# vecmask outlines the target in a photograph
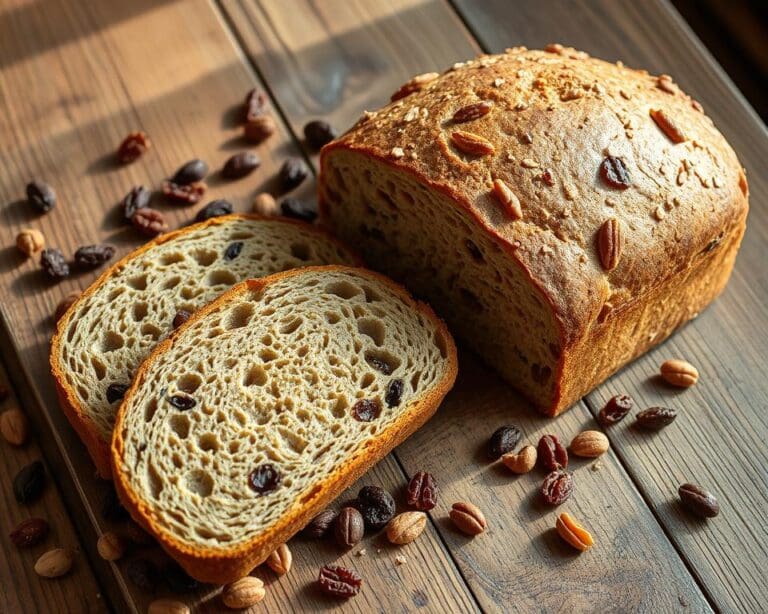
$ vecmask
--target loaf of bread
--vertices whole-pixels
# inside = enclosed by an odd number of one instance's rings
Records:
[[[301,266],[324,264],[356,264],[356,257],[325,234],[305,224],[287,220],[264,219],[249,215],[229,215],[160,236],[124,258],[99,277],[59,321],[52,343],[50,362],[61,406],[90,453],[101,476],[107,479],[110,475],[109,448],[116,411],[136,369],[156,344],[171,332],[176,324],[238,282]]]
[[[112,447],[113,476],[120,499],[133,516],[195,579],[224,584],[245,576],[355,480],[430,417],[453,384],[457,370],[456,346],[444,325],[426,305],[417,303],[400,287],[380,275],[361,269],[330,266],[305,268],[239,284],[199,312],[168,339],[159,344],[140,369],[119,410]]]
[[[703,309],[721,291],[728,280],[745,227],[748,205],[747,179],[736,155],[697,102],[684,94],[668,75],[657,76],[595,59],[572,49],[550,44],[544,52],[520,48],[458,64],[442,74],[421,74],[397,90],[390,105],[365,115],[350,131],[324,148],[321,161],[320,201],[322,220],[343,240],[355,245],[369,264],[404,282],[448,321],[451,329],[548,415],[563,411],[624,364],[661,341]]]

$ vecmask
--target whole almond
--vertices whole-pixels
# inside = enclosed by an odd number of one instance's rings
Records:
[[[564,512],[558,518],[556,524],[556,529],[561,538],[573,547],[581,552],[586,551],[594,545],[594,540],[591,534],[574,520],[569,514]]]
[[[510,453],[504,454],[501,458],[504,465],[513,472],[517,474],[524,474],[530,472],[535,466],[537,459],[537,448],[531,445],[526,445],[517,453]]]
[[[386,534],[389,541],[394,544],[401,545],[407,544],[415,540],[423,531],[426,525],[427,518],[425,512],[415,511],[408,511],[397,515],[390,521],[386,529]]]
[[[148,614],[190,614],[190,608],[185,604],[179,601],[167,598],[163,598],[151,602],[148,608]]]
[[[253,202],[253,211],[261,215],[268,217],[279,215],[280,211],[279,207],[274,197],[270,194],[266,192],[262,192],[256,196]]]
[[[264,599],[266,593],[263,582],[258,578],[251,576],[247,576],[224,586],[221,595],[222,601],[227,608],[234,609],[243,609],[252,606]]]
[[[24,254],[27,256],[31,256],[42,250],[45,246],[45,239],[43,235],[39,230],[33,229],[24,229],[17,235],[16,242],[17,248]]]
[[[486,139],[478,135],[463,131],[454,131],[451,135],[451,141],[453,145],[463,153],[475,156],[482,156],[494,154],[495,149],[492,143]]]
[[[500,179],[494,179],[493,184],[493,193],[498,202],[502,205],[506,213],[514,220],[520,219],[523,213],[519,199],[504,181]]]
[[[687,140],[681,129],[679,127],[665,111],[660,109],[652,109],[650,112],[651,117],[657,125],[672,142],[676,144],[681,143]]]
[[[679,387],[690,387],[697,383],[699,376],[698,370],[691,364],[683,360],[675,359],[664,361],[660,368],[661,375],[665,381],[672,385]]]
[[[281,544],[276,550],[271,553],[266,562],[266,563],[273,571],[279,575],[285,575],[290,571],[292,564],[292,554],[287,544]]]
[[[113,532],[107,532],[100,536],[97,542],[97,549],[101,557],[107,561],[115,561],[121,558],[125,553],[126,546],[124,541],[120,536]]]
[[[5,440],[12,445],[17,446],[21,446],[27,441],[29,433],[29,424],[26,415],[18,407],[13,407],[0,414],[0,432]]]
[[[54,318],[55,322],[58,322],[72,305],[77,301],[81,294],[78,290],[69,294],[62,299],[57,306],[54,314]]]
[[[253,118],[246,123],[244,129],[245,138],[250,142],[257,144],[266,140],[276,132],[277,126],[272,116],[268,114],[264,114]]]
[[[593,458],[597,457],[605,453],[609,447],[609,440],[602,432],[591,430],[579,433],[572,441],[570,446],[571,452],[575,455],[580,457]]]
[[[597,245],[599,258],[603,268],[608,271],[613,270],[618,264],[620,259],[622,248],[622,240],[621,225],[617,219],[612,218],[605,221],[601,226],[597,235]]]
[[[47,578],[53,578],[61,576],[65,574],[71,569],[74,560],[72,552],[70,549],[57,548],[44,553],[37,561],[34,566],[34,570],[39,576]]]
[[[480,534],[486,529],[487,525],[486,519],[480,509],[468,502],[459,502],[453,504],[449,516],[455,526],[462,532],[468,535],[473,536]]]

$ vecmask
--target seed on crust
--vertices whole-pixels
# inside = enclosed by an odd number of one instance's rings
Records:
[[[522,209],[519,199],[504,181],[498,178],[493,180],[493,194],[504,209],[512,219],[516,220],[522,218]]]
[[[451,141],[454,146],[465,154],[476,156],[482,156],[494,154],[495,149],[492,143],[486,139],[478,135],[463,131],[454,131],[451,135]]]
[[[452,119],[454,123],[462,123],[478,119],[488,114],[492,107],[492,103],[487,101],[483,101],[468,105],[461,108],[455,112]]]
[[[657,125],[672,142],[676,144],[681,143],[687,140],[685,136],[679,127],[665,111],[661,109],[650,109],[650,115]]]

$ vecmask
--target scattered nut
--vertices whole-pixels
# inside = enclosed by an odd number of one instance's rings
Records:
[[[39,230],[33,229],[24,229],[17,235],[16,242],[17,248],[24,254],[29,257],[34,255],[40,251],[45,247],[45,239],[43,235]]]
[[[114,532],[107,532],[100,536],[97,542],[97,549],[101,557],[107,561],[114,561],[122,558],[125,552],[125,543],[123,539]]]
[[[21,446],[27,441],[29,432],[29,423],[25,414],[18,407],[13,407],[0,414],[0,432],[5,440],[10,444],[16,446]]]
[[[224,586],[221,595],[222,601],[226,607],[233,609],[243,609],[252,606],[264,599],[266,593],[263,582],[258,578],[251,576],[247,576]]]
[[[698,370],[691,364],[683,360],[675,359],[665,361],[661,366],[660,370],[662,378],[669,384],[679,387],[690,387],[697,383],[699,376]]]
[[[335,523],[334,532],[336,541],[341,548],[350,548],[360,542],[364,535],[364,522],[363,517],[358,509],[348,506],[342,509],[336,519]]]
[[[54,319],[58,324],[58,322],[72,305],[77,301],[81,294],[81,292],[77,291],[69,294],[62,299],[57,306],[54,315]]]
[[[459,502],[453,504],[452,508],[449,514],[450,519],[459,530],[467,535],[474,536],[483,532],[487,526],[487,522],[481,510],[471,503],[465,502]]]
[[[679,486],[678,493],[684,507],[690,512],[702,518],[711,518],[717,516],[720,511],[720,506],[713,494],[694,484],[687,483]]]
[[[151,602],[148,608],[148,614],[190,614],[190,608],[185,604],[176,600],[164,598],[165,599],[159,599]]]
[[[609,439],[600,431],[589,430],[582,432],[575,436],[570,445],[571,452],[576,456],[588,458],[595,458],[605,453],[609,447]]]
[[[594,539],[590,533],[580,525],[568,513],[564,512],[559,515],[556,524],[556,529],[561,538],[573,547],[581,552],[585,551],[592,547],[594,543]]]
[[[279,215],[280,210],[274,197],[270,194],[266,192],[262,192],[256,196],[253,202],[253,211],[263,216],[270,217]]]
[[[287,544],[281,544],[276,550],[271,553],[266,562],[267,565],[276,573],[281,576],[286,574],[290,571],[292,564],[292,554]]]
[[[128,134],[121,143],[117,151],[117,156],[119,163],[126,164],[133,162],[146,152],[151,146],[151,142],[147,135],[141,131],[136,131]]]
[[[23,548],[31,547],[40,543],[47,537],[50,527],[48,522],[41,518],[28,518],[17,525],[9,535],[11,541],[16,547]]]
[[[394,544],[401,545],[407,544],[415,540],[423,531],[426,525],[427,518],[425,512],[415,511],[408,511],[397,515],[390,521],[386,529],[386,534],[389,541]]]
[[[517,453],[510,453],[504,454],[501,458],[503,464],[513,472],[517,474],[524,474],[530,472],[535,466],[537,459],[537,451],[535,447],[531,445],[526,445]]]
[[[37,561],[34,566],[34,570],[39,576],[47,578],[55,578],[66,574],[72,567],[74,560],[72,551],[68,549],[58,548],[44,553]]]
[[[267,114],[263,114],[253,118],[246,123],[244,129],[244,137],[250,142],[256,144],[263,142],[275,133],[277,129],[276,123],[271,115]]]

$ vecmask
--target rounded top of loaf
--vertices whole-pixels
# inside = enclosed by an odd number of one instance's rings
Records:
[[[393,95],[393,102],[376,112],[367,112],[349,132],[323,149],[323,161],[340,148],[376,157],[390,166],[412,174],[468,210],[518,260],[551,303],[571,341],[606,310],[621,309],[669,277],[687,270],[696,258],[717,247],[719,240],[746,219],[748,183],[735,153],[698,104],[665,75],[659,76],[592,58],[588,54],[554,44],[541,51],[516,48],[455,65],[442,74],[430,73],[413,78]]]

